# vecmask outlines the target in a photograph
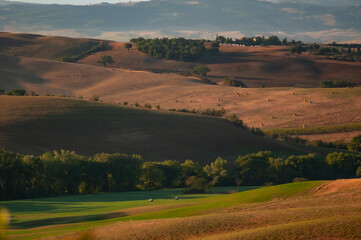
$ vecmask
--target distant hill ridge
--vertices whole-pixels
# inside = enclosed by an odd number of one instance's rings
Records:
[[[302,40],[323,42],[340,41],[360,41],[361,29],[359,14],[361,7],[357,0],[328,2],[324,0],[316,1],[305,0],[299,1],[284,1],[280,2],[272,0],[267,1],[229,0],[218,1],[214,0],[200,0],[196,1],[180,0],[152,0],[131,5],[119,4],[104,4],[81,6],[62,5],[20,4],[10,4],[0,7],[2,17],[0,25],[0,30],[4,30],[20,32],[34,32],[69,36],[73,35],[85,37],[101,37],[109,39],[124,40],[139,34],[153,36],[184,36],[196,38],[213,38],[219,32],[224,32],[230,35],[245,35],[250,36],[260,34],[277,34]]]

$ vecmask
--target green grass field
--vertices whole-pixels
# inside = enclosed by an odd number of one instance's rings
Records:
[[[0,206],[5,206],[11,211],[12,217],[11,225],[7,231],[8,239],[36,239],[40,238],[49,239],[107,239],[332,239],[361,239],[361,197],[360,178],[350,180],[326,181],[317,181],[294,183],[265,187],[241,187],[239,193],[223,194],[227,192],[234,191],[236,187],[222,188],[215,188],[214,192],[224,193],[184,195],[182,189],[162,190],[143,192],[116,193],[22,200],[2,202]],[[175,196],[180,197],[178,201],[173,200]],[[153,198],[155,202],[149,202],[148,198]],[[86,235],[90,238],[82,238]]]
[[[308,196],[314,188],[326,182],[323,181],[314,181],[273,186],[260,188],[254,187],[241,187],[239,193],[225,194],[184,195],[182,189],[145,192],[116,193],[78,196],[70,196],[24,200],[2,202],[0,206],[8,208],[13,216],[8,233],[10,239],[29,239],[71,233],[96,227],[100,229],[121,223],[125,224],[155,221],[163,221],[162,219],[173,219],[177,220],[198,217],[212,216],[216,213],[226,217],[228,211],[233,212],[235,208],[247,208],[251,206],[261,206],[268,202],[279,200],[295,199]],[[235,187],[230,188],[215,188],[213,192],[225,192],[234,191]],[[155,202],[148,202],[148,198],[153,198]],[[174,200],[174,196],[179,196],[179,201]]]

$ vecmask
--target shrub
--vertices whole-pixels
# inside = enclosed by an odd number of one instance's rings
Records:
[[[156,105],[156,107],[159,111],[160,108],[160,105]]]
[[[240,87],[245,88],[246,86],[242,81],[238,80],[230,79],[228,78],[224,80],[223,83],[223,84],[227,86]]]
[[[6,92],[2,89],[0,89],[0,95],[4,95],[5,93]]]
[[[11,90],[7,92],[6,91],[6,95],[15,96],[25,96],[26,94],[26,90],[14,89],[12,90]]]
[[[190,74],[195,76],[199,75],[200,76],[206,76],[207,73],[211,71],[209,68],[204,65],[199,65],[194,67],[190,70]]]
[[[309,180],[306,178],[299,177],[295,177],[293,180],[293,182],[304,182]]]
[[[94,96],[90,98],[90,100],[95,101],[99,101],[99,97],[95,95]]]
[[[64,62],[74,62],[74,59],[73,58],[68,56],[65,56],[60,58],[57,60]]]
[[[152,105],[148,103],[145,103],[144,107],[147,108],[151,109],[152,107]]]
[[[122,103],[124,104],[122,105],[127,106],[128,104],[128,102],[126,101]]]
[[[335,88],[350,87],[354,87],[355,85],[355,83],[344,81],[335,81],[323,80],[325,81],[321,81],[319,84],[321,88]]]
[[[298,53],[296,54],[300,55],[304,52],[306,52],[306,48],[304,48],[304,47],[300,45],[297,45],[293,47],[289,50],[291,54],[293,54]]]

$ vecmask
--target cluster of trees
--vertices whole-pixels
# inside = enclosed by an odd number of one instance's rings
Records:
[[[73,152],[63,150],[46,153],[40,156],[22,155],[0,149],[0,200],[69,194],[79,194],[141,190],[147,190],[180,187],[186,187],[188,192],[203,192],[208,190],[213,186],[228,186],[236,184],[257,185],[291,182],[296,178],[317,179],[351,178],[356,176],[361,177],[361,155],[354,153],[332,153],[323,158],[314,154],[295,156],[284,158],[275,157],[271,152],[261,152],[254,154],[243,155],[231,162],[219,157],[213,162],[202,167],[201,165],[188,159],[182,163],[170,160],[159,162],[144,162],[140,155],[115,154],[107,154],[103,153],[90,157],[81,156]]]
[[[196,61],[206,52],[206,48],[204,46],[204,40],[193,40],[182,38],[167,38],[157,39],[159,38],[151,39],[138,38],[129,40],[136,45],[137,50],[148,55],[159,58],[163,59],[167,59],[185,61]]]
[[[38,94],[33,91],[32,91],[29,93],[26,92],[28,91],[21,89],[13,89],[6,92],[4,91],[6,90],[0,89],[0,95],[4,95],[5,94],[9,96],[39,96]]]
[[[328,46],[322,46],[316,43],[310,44],[304,44],[300,43],[290,49],[290,52],[294,54],[296,53],[300,54],[307,51],[313,54],[320,55],[328,56],[328,58],[331,58],[336,60],[351,61],[361,61],[361,45],[359,44],[339,44],[333,43]]]
[[[8,91],[4,94],[11,96],[23,96],[27,95],[27,94],[26,90],[18,89],[13,89]]]
[[[216,40],[217,43],[234,44],[249,46],[261,45],[261,46],[282,45],[294,45],[301,42],[295,42],[293,39],[290,43],[286,38],[281,41],[278,36],[269,36],[267,39],[265,36],[249,37],[244,37],[240,39],[238,39],[226,38],[222,36],[218,36],[217,35]]]
[[[355,85],[354,83],[347,81],[335,81],[323,80],[325,81],[321,81],[319,85],[320,85],[321,88],[335,88],[350,87],[354,87]]]

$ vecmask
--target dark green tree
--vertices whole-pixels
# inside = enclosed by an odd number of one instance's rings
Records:
[[[132,48],[132,44],[131,43],[127,43],[123,46],[129,51],[130,48]]]
[[[347,146],[350,151],[357,151],[361,152],[361,135],[357,135],[359,136],[356,136],[352,138],[350,143]]]
[[[105,67],[109,64],[115,63],[114,62],[111,56],[102,56],[100,60],[97,62],[103,65]]]

